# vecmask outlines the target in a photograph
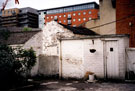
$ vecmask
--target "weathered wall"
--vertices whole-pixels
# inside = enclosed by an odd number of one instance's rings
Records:
[[[130,46],[128,45],[129,43],[128,37],[122,38],[117,37],[115,38],[111,38],[111,35],[110,38],[106,38],[90,39],[84,41],[84,58],[85,72],[89,71],[93,72],[98,76],[96,77],[101,78],[105,77],[104,70],[105,72],[104,68],[105,64],[104,63],[106,62],[104,62],[107,55],[105,52],[106,49],[104,48],[106,48],[104,42],[117,40],[118,42],[118,46],[115,47],[118,47],[118,62],[119,60],[118,64],[119,74],[118,78],[121,79],[119,78],[123,79],[125,78],[126,66],[125,48],[127,48]],[[96,49],[96,52],[94,53],[90,53],[89,49]],[[94,45],[92,41],[92,40],[94,40]]]
[[[39,58],[39,60],[40,64],[39,62],[39,72],[40,74],[49,75],[57,75],[59,71],[58,68],[59,68],[58,64],[59,62],[58,57],[59,59],[59,42],[58,38],[63,37],[63,38],[66,37],[72,37],[75,35],[72,32],[64,28],[62,27],[64,26],[62,26],[57,23],[53,21],[49,23],[48,23],[44,28],[42,32],[43,36],[42,54],[45,56],[42,58],[46,59],[45,58],[47,59],[43,61],[43,59],[40,60]],[[50,66],[52,67],[50,70]],[[48,69],[48,73],[47,71]],[[47,67],[44,67],[45,66]]]
[[[58,56],[59,55],[58,52],[59,48],[58,50],[59,44],[58,38],[63,37],[73,37],[74,35],[72,32],[64,28],[62,27],[64,26],[62,26],[57,23],[53,21],[49,23],[44,27],[43,32],[43,41],[44,39],[43,46],[43,54],[47,55],[51,55],[49,56],[53,55]]]
[[[126,39],[126,37],[122,39],[119,39],[118,46],[119,62],[119,70],[120,74],[119,72],[119,76],[121,79],[125,78],[126,70],[126,63],[127,65],[126,60],[126,48],[129,48],[129,38],[127,37]]]
[[[102,78],[106,77],[105,74],[105,62],[104,62],[107,55],[105,53],[105,48],[104,42],[111,41],[118,41],[118,59],[118,69],[119,75],[116,76],[120,79],[124,79],[125,77],[126,67],[125,52],[125,48],[129,47],[128,46],[128,37],[115,37],[110,35],[107,37],[95,37],[87,39],[82,39],[74,40],[76,39],[68,40],[70,39],[64,40],[62,40],[61,45],[61,53],[62,61],[61,63],[62,67],[61,71],[62,77],[67,78],[69,77],[74,78],[83,78],[86,72],[91,71],[89,72],[94,72],[98,78]],[[90,50],[91,49],[96,49],[96,51],[95,53],[91,53]]]
[[[127,64],[127,70],[128,72],[133,71],[135,75],[135,48],[127,48],[126,52]]]
[[[61,46],[61,51],[62,51],[61,55],[62,59],[62,63],[59,64],[62,64],[60,68],[61,68],[61,72],[63,73],[59,73],[63,76],[62,77],[66,78],[70,77],[68,78],[72,77],[70,78],[82,78],[84,75],[83,60],[83,53],[82,55],[83,51],[83,41],[77,40],[65,40],[67,41],[62,41]]]
[[[112,7],[111,0],[101,0],[100,3],[100,25],[102,25],[116,20],[116,12],[115,8]],[[116,34],[116,23],[115,22],[101,27],[100,28],[100,34],[104,35],[105,34]]]
[[[32,75],[37,75],[39,66],[39,55],[43,53],[42,51],[43,47],[43,38],[42,31],[41,31],[35,35],[26,42],[23,46],[23,48],[28,49],[32,47],[33,49],[36,53],[37,58],[37,62],[35,66],[33,67],[32,72],[31,70]]]
[[[87,71],[94,72],[96,75],[96,77],[97,75],[99,79],[99,77],[102,78],[104,77],[104,66],[103,62],[104,64],[103,55],[103,40],[102,42],[99,38],[97,39],[90,39],[84,40],[84,53],[83,51],[84,64],[85,74]],[[96,49],[96,52],[95,53],[91,53],[90,50],[91,49]],[[94,45],[93,43],[94,41]]]
[[[43,34],[41,30],[39,29],[33,29],[30,31],[23,31],[23,28],[9,27],[10,35],[7,40],[5,40],[2,38],[0,38],[0,42],[3,44],[7,44],[12,46],[15,47],[19,46],[25,49],[33,48],[36,53],[37,58],[37,62],[35,66],[33,67],[32,71],[32,75],[36,75],[38,71],[38,57],[41,53],[42,55],[42,47],[43,41],[42,34]]]
[[[37,73],[42,74],[45,76],[50,76],[59,74],[59,57],[57,56],[52,56],[40,55],[39,58],[39,72]]]
[[[109,22],[117,21],[116,20],[116,9],[112,7],[112,3],[110,2],[113,0],[100,0],[100,4],[99,2],[100,6],[99,11],[99,19],[95,20],[91,20],[85,23],[84,26],[99,34],[103,35],[110,34],[116,34],[116,22],[112,23]],[[97,26],[99,27],[91,29],[92,27],[96,27]],[[109,23],[111,24],[103,25],[107,23]]]
[[[92,29],[90,28],[95,27],[100,25],[100,19],[94,19],[96,20],[91,20],[87,22],[86,22],[84,26],[89,29],[97,33],[98,34],[100,34],[100,28],[99,27]]]

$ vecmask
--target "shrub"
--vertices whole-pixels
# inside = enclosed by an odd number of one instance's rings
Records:
[[[13,48],[6,45],[0,45],[0,85],[2,85],[7,86],[5,85],[10,85],[11,87],[11,85],[20,83],[26,80],[29,75],[30,75],[30,71],[35,64],[36,62],[36,57],[35,53],[31,47],[29,50],[25,50],[20,48]],[[0,86],[1,87],[3,86]]]
[[[7,40],[10,36],[10,31],[7,29],[1,29],[0,32],[0,36],[5,40]]]
[[[25,27],[24,26],[23,31],[31,31],[32,29],[33,28]]]

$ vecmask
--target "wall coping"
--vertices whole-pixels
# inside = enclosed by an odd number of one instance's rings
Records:
[[[60,40],[75,40],[86,39],[90,39],[103,38],[115,38],[128,37],[129,39],[129,35],[127,34],[118,34],[120,35],[114,34],[110,34],[112,35],[98,35],[88,36],[76,37],[62,38],[57,38]]]

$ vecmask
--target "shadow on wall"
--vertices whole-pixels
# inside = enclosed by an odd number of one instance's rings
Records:
[[[135,53],[135,48],[127,48],[126,51],[127,65],[126,79],[129,80],[135,80],[135,55],[134,57]]]
[[[41,54],[43,55],[39,55],[39,71],[38,69],[39,74],[42,74],[44,76],[52,76],[60,74],[59,73],[59,57],[57,56],[48,56]]]

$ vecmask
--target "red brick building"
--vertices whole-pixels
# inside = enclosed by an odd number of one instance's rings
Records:
[[[130,47],[135,47],[135,0],[117,0],[116,3],[116,18],[118,21],[116,23],[116,33],[119,34],[129,34],[130,36]]]
[[[87,3],[75,5],[66,6],[64,7],[54,8],[50,9],[42,10],[39,11],[39,15],[42,13],[40,12],[44,12],[45,16],[44,14],[44,22],[45,20],[44,24],[53,20],[57,21],[59,23],[66,25],[70,25],[75,27],[78,26],[83,23],[92,19],[96,19],[98,18],[99,6],[97,3],[93,2],[89,3]]]

